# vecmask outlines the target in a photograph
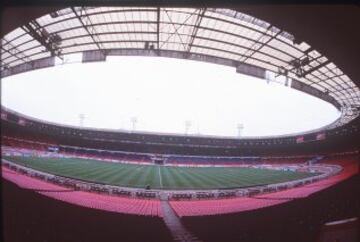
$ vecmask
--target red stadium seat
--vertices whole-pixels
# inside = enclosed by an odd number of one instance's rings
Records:
[[[87,192],[81,191],[76,191],[43,181],[30,177],[16,173],[3,166],[2,168],[2,176],[6,179],[14,183],[23,188],[32,189],[39,193],[52,198],[85,207],[103,210],[120,213],[162,217],[159,200],[136,199],[119,197]]]

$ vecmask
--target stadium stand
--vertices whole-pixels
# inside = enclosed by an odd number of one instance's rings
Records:
[[[2,218],[4,222],[2,224],[2,241],[7,242],[40,241],[63,242],[78,242],[82,241],[91,242],[105,241],[109,242],[124,241],[128,242],[149,241],[161,241],[165,242],[172,241],[172,237],[161,217],[154,216],[140,216],[94,209],[65,202],[48,197],[28,189],[24,189],[5,179],[2,179]]]
[[[33,190],[43,195],[62,201],[85,207],[120,213],[141,215],[150,216],[157,216],[161,218],[160,201],[156,200],[136,199],[126,198],[115,196],[104,195],[80,191],[76,191],[72,189],[67,189],[63,187],[46,182],[16,173],[4,167],[2,169],[2,177],[16,184],[20,187]]]
[[[358,173],[358,163],[353,158],[346,161],[340,160],[331,160],[331,163],[336,164],[343,164],[344,170],[340,173],[325,180],[320,181],[300,187],[286,190],[248,197],[234,198],[213,200],[197,201],[170,201],[171,205],[180,217],[187,216],[199,216],[232,213],[258,209],[279,204],[290,201],[294,199],[309,197],[312,194],[325,189],[347,179],[352,176]]]
[[[198,216],[182,217],[182,221],[186,227],[191,228],[191,231],[204,241],[252,241],[261,242],[290,241],[294,242],[317,241],[322,225],[327,222],[344,218],[348,218],[359,214],[360,208],[358,195],[355,191],[359,189],[359,175],[355,175],[340,183],[335,184],[331,189],[325,189],[305,198],[294,199],[290,202],[281,203],[277,205],[255,210],[238,213],[227,214],[212,216]]]
[[[359,78],[358,57],[358,33],[351,28],[359,16],[357,8],[344,6],[334,7],[299,6],[263,7],[241,6],[236,9],[219,9],[210,14],[222,12],[227,19],[237,16],[236,10],[243,10],[252,15],[262,17],[271,23],[262,35],[272,37],[259,48],[254,48],[249,61],[270,45],[287,41],[293,50],[313,60],[312,64],[306,67],[304,79],[311,76],[310,84],[304,87],[318,86],[318,97],[336,98],[340,103],[341,120],[346,120],[342,126],[326,127],[321,131],[321,140],[315,131],[297,137],[293,136],[241,139],[227,139],[190,136],[108,131],[65,126],[34,119],[1,107],[2,150],[26,156],[43,156],[47,155],[92,158],[107,161],[113,160],[137,164],[152,164],[149,154],[168,156],[167,163],[173,165],[198,166],[214,165],[231,166],[249,163],[277,168],[294,164],[297,171],[310,172],[308,168],[300,167],[304,163],[340,165],[343,169],[340,173],[314,183],[286,190],[268,190],[262,195],[257,188],[249,190],[248,197],[235,197],[232,191],[220,191],[221,199],[215,199],[212,192],[175,193],[166,207],[170,214],[173,209],[186,229],[202,241],[315,242],[324,223],[336,220],[358,216],[360,212],[358,167],[359,163],[359,145],[360,131],[358,82]],[[117,196],[105,195],[104,187],[91,187],[92,192],[79,191],[71,179],[59,181],[55,178],[48,179],[40,174],[30,174],[24,169],[11,170],[2,166],[4,242],[41,241],[61,242],[124,241],[172,241],[171,236],[162,219],[165,215],[160,208],[160,201],[153,198],[152,191],[130,193],[120,189],[112,192]],[[16,13],[9,18],[17,21],[5,21],[3,35],[23,24],[28,25],[20,29],[46,52],[51,56],[43,62],[49,66],[58,50],[48,50],[58,44],[63,47],[69,39],[65,39],[60,43],[46,43],[50,39],[43,35],[47,27],[31,20],[51,11],[48,21],[62,22],[63,17],[56,20],[65,10],[54,9],[25,9],[26,14]],[[40,62],[26,63],[27,53],[11,47],[12,42],[5,43],[9,63],[2,66],[2,73],[9,75],[38,68]],[[295,66],[301,59],[288,61],[278,54],[273,61]],[[197,30],[205,22],[201,22],[203,9],[193,13],[199,17],[195,22]],[[152,8],[153,16],[164,13],[165,8]],[[96,33],[92,33],[96,38],[88,38],[91,47],[100,39]],[[286,30],[293,31],[297,38],[291,40]],[[258,20],[240,12],[242,19]],[[215,52],[215,44],[204,47]],[[43,31],[30,30],[39,24]],[[67,9],[75,16],[78,8]],[[275,29],[279,34],[267,35]],[[195,30],[192,40],[198,41]],[[356,156],[352,159],[347,158],[349,153]],[[201,201],[182,201],[195,198]],[[331,87],[330,97],[326,86]],[[312,45],[307,49],[307,40]],[[30,58],[36,57],[36,50],[33,54]],[[59,24],[66,29],[70,26]],[[265,66],[272,63],[264,61]],[[294,79],[293,83],[302,84]],[[21,53],[25,58],[18,58]],[[12,64],[21,63],[20,67]],[[255,42],[260,43],[262,37]],[[239,64],[231,60],[231,64]]]

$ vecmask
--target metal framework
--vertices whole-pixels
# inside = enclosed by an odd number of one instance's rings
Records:
[[[341,118],[329,127],[330,128],[344,124],[359,116],[360,98],[360,90],[350,78],[339,69],[336,65],[305,42],[297,43],[295,37],[284,30],[280,30],[271,24],[243,13],[228,9],[201,8],[117,7],[73,7],[60,10],[41,17],[26,24],[5,35],[1,42],[1,71],[3,77],[21,72],[53,65],[55,57],[61,57],[75,53],[98,51],[104,56],[113,55],[139,55],[162,56],[190,59],[210,62],[237,67],[244,64],[261,68],[292,80],[296,83],[292,87],[309,93],[332,103],[342,112]]]

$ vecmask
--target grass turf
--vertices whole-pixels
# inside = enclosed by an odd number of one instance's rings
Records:
[[[154,165],[143,165],[123,164],[107,162],[89,159],[65,158],[15,157],[3,157],[6,159],[27,167],[57,175],[93,182],[130,187],[144,188],[147,185],[154,189],[214,189],[235,188],[278,183],[309,177],[317,174],[299,172],[270,170],[250,168],[222,167],[170,167]]]

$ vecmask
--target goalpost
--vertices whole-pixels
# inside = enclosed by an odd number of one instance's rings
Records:
[[[167,157],[163,156],[164,155],[153,154],[151,156],[150,154],[150,159],[151,159],[153,164],[159,165],[163,165],[166,164]]]

